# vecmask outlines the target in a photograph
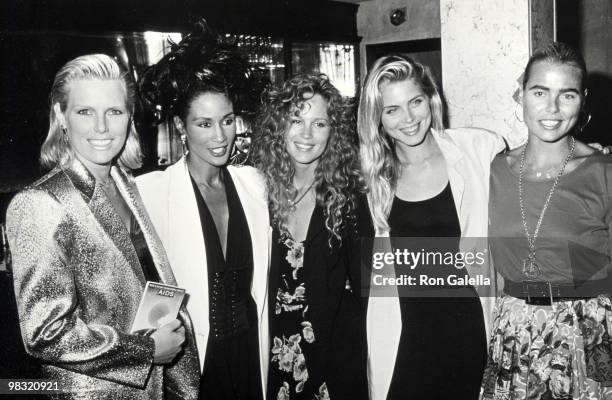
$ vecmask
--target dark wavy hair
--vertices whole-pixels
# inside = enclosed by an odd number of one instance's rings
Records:
[[[262,94],[262,107],[256,117],[252,152],[254,165],[265,175],[272,222],[283,234],[287,234],[285,223],[290,212],[290,201],[295,199],[298,190],[292,184],[295,171],[291,158],[286,149],[285,138],[291,115],[302,109],[303,103],[318,93],[327,101],[327,111],[330,121],[330,136],[326,147],[315,170],[315,183],[316,203],[324,208],[326,218],[325,224],[330,235],[329,246],[335,237],[341,245],[344,230],[352,224],[354,228],[354,213],[356,206],[356,196],[363,186],[359,170],[358,153],[358,142],[356,133],[353,108],[340,94],[325,75],[304,75],[295,76],[284,83],[280,89],[270,88]]]
[[[184,119],[194,98],[203,93],[210,92],[225,94],[232,103],[235,113],[244,117],[248,120],[253,118],[258,106],[260,94],[268,82],[262,70],[249,64],[245,55],[240,52],[235,44],[223,42],[220,37],[210,29],[205,20],[202,19],[194,25],[194,29],[177,44],[170,41],[171,51],[158,62],[145,70],[138,83],[139,93],[145,110],[155,122],[169,121],[174,116]]]

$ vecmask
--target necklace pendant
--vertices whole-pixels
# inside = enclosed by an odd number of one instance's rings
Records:
[[[523,273],[530,279],[535,279],[539,277],[541,273],[540,269],[536,261],[535,253],[530,253],[523,263]]]

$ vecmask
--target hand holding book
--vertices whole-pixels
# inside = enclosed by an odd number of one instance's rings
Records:
[[[175,286],[148,281],[144,289],[137,312],[131,327],[131,333],[142,330],[157,329],[175,319],[176,319],[185,295],[185,290]]]
[[[177,318],[162,326],[154,332],[151,336],[155,343],[154,364],[165,364],[171,362],[181,350],[185,339],[185,329]]]
[[[139,306],[131,328],[131,333],[154,330],[151,336],[155,343],[154,363],[163,364],[171,362],[180,351],[185,340],[185,329],[177,318],[179,310],[185,296],[185,290],[174,286],[148,281],[143,292]]]

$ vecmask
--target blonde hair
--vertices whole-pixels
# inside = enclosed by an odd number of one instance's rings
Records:
[[[41,149],[40,162],[42,166],[50,169],[58,165],[67,165],[72,161],[74,154],[68,142],[63,137],[61,124],[54,108],[54,104],[59,104],[60,110],[64,112],[67,106],[71,82],[78,80],[120,80],[125,88],[126,96],[126,104],[132,121],[129,125],[127,139],[117,161],[120,167],[130,170],[139,168],[142,164],[141,159],[142,158],[138,135],[133,124],[133,119],[135,104],[135,90],[133,81],[130,76],[128,71],[122,69],[114,59],[104,54],[91,54],[78,57],[68,62],[59,70],[54,79],[50,95],[50,125],[48,133]]]
[[[283,235],[289,235],[285,225],[291,210],[291,202],[298,193],[293,184],[295,169],[286,147],[285,140],[291,115],[298,115],[307,101],[317,94],[325,99],[331,128],[327,145],[315,170],[315,191],[317,204],[324,208],[325,224],[329,234],[328,244],[331,248],[333,239],[342,244],[342,236],[354,227],[354,215],[358,194],[363,185],[360,178],[352,108],[324,74],[299,74],[285,81],[281,88],[268,88],[262,96],[264,100],[256,121],[252,150],[254,166],[261,170],[266,178],[270,212],[273,223]]]
[[[383,108],[381,86],[384,83],[404,81],[410,79],[419,86],[428,97],[432,116],[432,128],[439,130],[444,130],[443,115],[443,104],[440,92],[434,80],[429,68],[407,57],[396,55],[379,58],[375,63],[367,76],[362,90],[358,113],[358,130],[360,145],[361,167],[368,190],[367,194],[374,225],[377,232],[386,232],[390,229],[387,220],[391,207],[399,171],[399,165],[395,151],[394,144],[381,125],[382,110]]]

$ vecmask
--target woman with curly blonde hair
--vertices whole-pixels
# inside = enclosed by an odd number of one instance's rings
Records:
[[[289,80],[279,89],[270,89],[265,93],[263,107],[256,123],[254,142],[254,164],[265,175],[273,234],[268,297],[275,303],[269,307],[271,347],[267,397],[281,399],[366,398],[364,337],[354,332],[362,332],[358,292],[350,289],[360,287],[356,271],[359,262],[353,258],[357,245],[356,220],[361,184],[358,165],[357,139],[352,118],[352,109],[324,75],[298,75]]]

